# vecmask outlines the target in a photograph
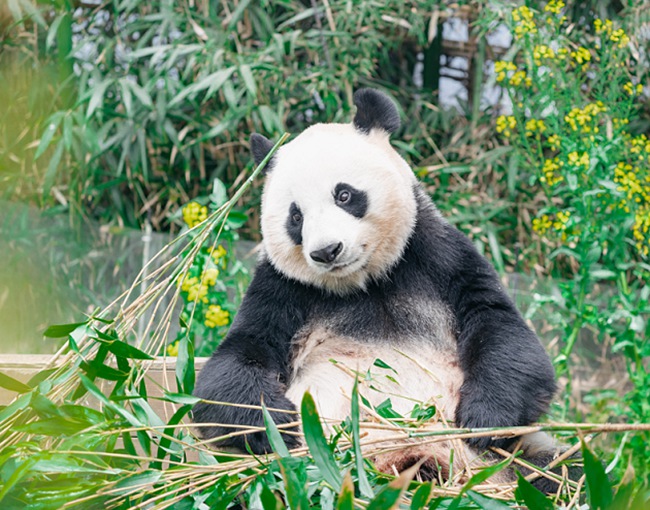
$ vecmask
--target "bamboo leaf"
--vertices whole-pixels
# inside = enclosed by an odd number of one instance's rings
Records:
[[[48,166],[44,177],[43,184],[43,196],[48,196],[51,188],[54,183],[55,176],[59,166],[60,161],[62,157],[64,148],[64,142],[63,140],[58,143],[54,153],[48,164]]]
[[[351,417],[355,459],[360,490],[362,495],[367,498],[372,498],[374,494],[370,486],[364,466],[364,461],[361,449],[360,440],[359,418],[360,420],[359,405],[358,380],[356,379],[353,387],[351,403]]]
[[[198,93],[208,88],[206,99],[216,92],[234,72],[235,68],[231,66],[231,68],[222,69],[204,77],[197,82],[185,88],[170,101],[168,105],[169,108],[174,107],[189,97],[193,97]]]
[[[612,488],[602,463],[597,459],[584,442],[582,444],[582,454],[584,462],[584,470],[586,477],[587,499],[589,505],[592,510],[604,510],[608,509],[612,501]]]
[[[260,500],[262,504],[264,510],[279,510],[285,508],[281,501],[276,495],[275,493],[271,491],[265,483],[261,483],[261,487]]]
[[[79,374],[79,377],[83,385],[88,391],[92,395],[107,407],[128,421],[133,427],[144,427],[144,424],[139,421],[134,415],[122,407],[116,404],[107,398],[91,380],[90,378],[83,374]]]
[[[86,118],[90,118],[97,108],[101,108],[103,104],[104,96],[106,89],[113,83],[113,79],[106,79],[95,85],[89,102],[88,107],[86,114]]]
[[[354,484],[350,472],[347,472],[343,480],[342,485],[337,504],[337,510],[354,510]]]
[[[303,423],[303,429],[306,441],[315,463],[325,480],[329,483],[331,487],[337,491],[341,491],[342,479],[340,472],[325,438],[323,430],[314,399],[309,392],[305,392],[302,400],[301,409],[301,415]]]
[[[307,490],[307,480],[303,460],[297,458],[287,457],[281,459],[279,463],[280,469],[285,485],[285,491],[288,504],[291,510],[307,510],[310,508]]]
[[[56,112],[48,119],[46,123],[46,127],[41,138],[38,146],[34,156],[35,161],[43,154],[50,144],[54,135],[60,124],[63,118],[64,112]]]
[[[31,394],[23,394],[15,400],[10,404],[0,411],[0,422],[1,422],[12,416],[16,413],[28,407],[30,403],[31,398]]]
[[[95,330],[99,335],[93,339],[105,345],[110,352],[119,357],[130,359],[149,360],[153,359],[152,356],[129,344],[123,341],[104,336],[103,339],[100,331]]]
[[[403,471],[398,477],[394,479],[378,493],[376,497],[367,505],[367,510],[391,510],[399,507],[401,497],[418,471],[421,464],[419,463]]]
[[[516,491],[515,489],[515,495],[518,501],[522,502],[529,508],[537,510],[554,510],[554,505],[550,500],[546,498],[544,494],[536,488],[517,471],[518,482]]]
[[[2,486],[0,489],[0,503],[2,503],[4,499],[11,490],[31,469],[38,461],[37,455],[32,457],[29,457],[21,462],[13,471],[6,482]]]
[[[140,100],[141,104],[148,108],[153,108],[153,103],[151,97],[147,91],[137,83],[130,81],[129,80],[128,85],[135,96]]]
[[[43,395],[37,392],[33,392],[31,395],[30,405],[33,410],[37,413],[39,417],[43,418],[58,417],[62,416],[62,413],[59,407],[56,406],[50,399]]]
[[[28,423],[28,424],[17,426],[16,430],[32,434],[43,435],[55,437],[66,436],[77,434],[81,431],[93,425],[92,424],[70,420],[62,417],[53,417]]]
[[[256,97],[257,90],[256,83],[252,73],[249,65],[241,65],[240,68],[240,74],[243,80],[247,90],[252,97]]]
[[[62,21],[67,14],[68,13],[62,13],[56,17],[50,25],[47,33],[46,40],[46,49],[49,50],[53,47],[55,40],[57,36],[58,29]]]
[[[54,325],[49,327],[44,331],[43,336],[50,338],[61,338],[66,337],[75,330],[79,327],[87,324],[87,322],[78,322],[80,323],[75,323],[59,325]]]
[[[431,498],[433,486],[432,482],[427,482],[420,485],[413,495],[411,503],[411,510],[420,510],[426,506]]]
[[[230,30],[234,29],[236,24],[242,17],[245,10],[250,4],[251,0],[241,0],[237,5],[230,18],[228,25],[228,29]]]
[[[165,391],[164,393],[163,400],[178,404],[185,404],[194,405],[202,399],[189,395],[178,393],[171,393]]]
[[[185,335],[179,342],[178,352],[176,360],[176,364],[175,373],[179,392],[191,395],[194,389],[195,376],[193,342]]]
[[[128,377],[129,373],[106,365],[97,360],[94,360],[90,362],[81,362],[79,366],[83,370],[90,375],[94,377],[98,377],[102,379],[113,381],[123,381]]]
[[[470,478],[461,491],[461,495],[468,491],[475,486],[486,481],[490,477],[504,469],[512,463],[513,457],[511,456],[498,463],[482,469]]]
[[[134,474],[122,479],[116,484],[114,489],[117,494],[128,494],[134,492],[141,491],[143,487],[157,483],[162,476],[162,472],[155,470],[149,470]]]
[[[5,374],[0,372],[0,387],[14,392],[21,393],[25,393],[31,391],[32,389],[31,387]]]
[[[121,92],[121,97],[127,117],[133,118],[133,114],[132,97],[131,92],[129,86],[129,80],[126,78],[122,78],[124,79],[119,80],[119,84]]]
[[[213,73],[210,85],[206,94],[206,99],[209,99],[213,95],[222,87],[235,71],[235,67],[230,67],[232,68],[223,69],[214,73]]]
[[[510,506],[498,500],[490,498],[479,493],[469,490],[471,491],[467,491],[467,497],[479,506],[483,510],[511,510]],[[532,506],[530,510],[534,510]]]
[[[262,403],[262,411],[268,439],[272,449],[281,457],[286,458],[291,456],[287,447],[275,423],[263,402]]]
[[[184,405],[179,408],[168,422],[169,427],[164,430],[164,434],[161,438],[159,444],[156,456],[159,459],[164,459],[170,448],[175,431],[174,425],[178,424],[187,414],[192,409],[192,405]],[[149,467],[156,469],[162,469],[162,462],[155,462]]]

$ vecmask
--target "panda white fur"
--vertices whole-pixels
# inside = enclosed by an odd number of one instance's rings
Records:
[[[262,201],[263,252],[244,300],[228,335],[198,376],[195,395],[206,400],[259,406],[262,399],[268,408],[296,410],[306,389],[313,395],[323,418],[337,422],[350,414],[350,394],[356,373],[372,373],[372,382],[360,391],[375,406],[390,397],[394,410],[407,416],[417,401],[435,404],[441,421],[464,427],[488,427],[532,424],[546,411],[556,388],[550,359],[501,286],[494,270],[464,235],[445,221],[417,182],[409,166],[390,145],[389,135],[399,127],[398,111],[387,95],[365,88],[354,95],[357,112],[351,124],[316,124],[279,149],[269,163]],[[455,463],[471,463],[490,445],[506,447],[508,440],[485,437],[462,442],[407,447],[374,460],[384,470],[401,470],[422,457],[432,457],[427,468],[432,476],[444,476],[451,446],[458,450]],[[220,424],[200,430],[205,439],[235,431],[227,425],[264,426],[260,410],[199,402],[192,411],[195,422]],[[260,453],[271,450],[264,432],[234,436],[217,444]],[[273,144],[261,135],[252,135],[251,148],[259,164]],[[549,457],[553,446],[548,441],[529,440],[529,457]],[[294,422],[296,415],[277,411],[271,414],[278,424]],[[290,448],[299,444],[295,436],[284,436]],[[373,365],[378,358],[394,370]]]

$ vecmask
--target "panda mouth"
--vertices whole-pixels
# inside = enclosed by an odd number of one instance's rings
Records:
[[[352,261],[335,264],[329,268],[329,272],[334,273],[341,272],[347,268],[348,268],[354,265],[360,261],[360,258],[359,258],[352,260]]]

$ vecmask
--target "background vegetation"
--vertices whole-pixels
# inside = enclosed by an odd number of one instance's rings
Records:
[[[447,6],[437,2],[263,1],[12,1],[0,7],[0,196],[10,207],[2,229],[2,247],[23,265],[32,248],[22,234],[7,238],[7,227],[30,229],[30,214],[17,215],[15,206],[34,205],[82,232],[99,224],[105,229],[140,228],[183,235],[169,250],[182,266],[140,277],[144,296],[132,297],[130,308],[108,308],[89,324],[49,332],[68,339],[72,350],[61,369],[24,385],[3,378],[0,383],[24,395],[3,412],[0,501],[18,506],[38,498],[45,509],[92,494],[100,485],[110,492],[92,504],[143,505],[158,495],[155,505],[219,506],[213,499],[243,491],[245,504],[275,509],[273,491],[294,509],[310,504],[346,506],[351,482],[326,478],[327,466],[309,445],[317,460],[285,460],[272,465],[233,464],[199,484],[200,470],[182,450],[194,441],[182,423],[192,404],[193,353],[208,354],[223,337],[245,287],[247,272],[234,247],[239,238],[258,240],[259,178],[244,182],[251,174],[248,137],[254,130],[277,140],[284,131],[296,133],[314,122],[349,121],[352,91],[367,84],[384,89],[400,103],[404,122],[393,143],[413,167],[447,218],[468,234],[499,271],[553,355],[562,391],[553,408],[552,420],[625,424],[650,422],[650,264],[650,161],[648,83],[648,6],[642,1],[590,2],[460,2]],[[635,508],[643,504],[650,476],[648,430],[599,437],[592,442],[616,483],[622,481],[616,506],[607,490],[595,497],[595,487],[607,486],[600,468],[592,466],[589,500],[593,508]],[[445,108],[437,98],[445,50],[443,22],[451,17],[469,21],[467,99],[459,99],[457,108]],[[179,405],[177,415],[163,419],[147,405],[146,357],[164,353],[176,357],[177,391],[168,390],[162,398]],[[389,480],[374,472],[369,491],[352,446],[328,445],[340,470],[352,469],[358,505],[364,506]],[[500,509],[468,488],[434,504]],[[0,292],[0,305],[25,314],[24,292]],[[170,302],[160,327],[151,328],[150,313],[165,293]],[[397,497],[414,498],[419,488],[403,480],[392,486]],[[581,488],[569,484],[559,499],[577,505]],[[87,392],[102,405],[100,414],[78,400]],[[202,448],[197,465],[212,468],[215,458]],[[495,86],[505,96],[498,103],[484,100]],[[510,32],[505,48],[494,43],[495,33]],[[112,391],[97,388],[94,379],[115,381]],[[29,288],[32,294],[48,293],[47,281]],[[79,451],[94,451],[102,444],[101,456],[86,459]],[[4,283],[21,277],[5,268]],[[180,314],[180,325],[171,335],[169,326]],[[253,482],[260,469],[267,475],[264,482]],[[54,263],[67,268],[66,260],[53,256]],[[122,488],[138,487],[137,497]]]

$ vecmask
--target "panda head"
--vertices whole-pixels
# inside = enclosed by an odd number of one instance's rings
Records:
[[[357,111],[352,124],[315,124],[275,152],[269,164],[262,200],[261,222],[264,252],[276,269],[288,277],[337,294],[345,294],[365,287],[370,280],[381,278],[399,261],[414,227],[417,207],[414,192],[415,178],[409,166],[389,144],[389,135],[399,127],[399,116],[394,103],[386,95],[371,89],[361,89],[353,96]],[[257,164],[267,155],[273,144],[261,135],[252,135],[251,148]]]

